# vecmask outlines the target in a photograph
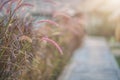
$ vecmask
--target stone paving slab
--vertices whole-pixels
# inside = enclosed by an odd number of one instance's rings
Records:
[[[60,76],[58,80],[120,80],[119,77],[120,77],[119,72],[119,68],[115,60],[115,59],[111,53],[106,41],[105,40],[104,38],[97,38],[91,37],[87,37],[85,40],[83,47],[76,50],[70,62],[66,67],[61,76]]]

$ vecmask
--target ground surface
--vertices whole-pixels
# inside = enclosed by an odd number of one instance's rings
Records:
[[[110,51],[106,41],[104,40],[106,39],[101,38],[87,37],[85,40],[85,41],[82,48],[77,49],[74,54],[70,62],[66,67],[62,74],[59,78],[58,80],[120,80],[119,76],[120,78],[119,70],[118,66],[113,56]]]

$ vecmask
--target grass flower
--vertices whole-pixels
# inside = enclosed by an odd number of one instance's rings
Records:
[[[61,54],[62,56],[63,54],[63,52],[59,45],[53,40],[46,37],[44,37],[40,40],[46,41],[52,44],[58,49]]]
[[[56,6],[57,5],[59,4],[55,1],[51,0],[44,0],[44,1],[52,4]]]
[[[44,23],[44,22],[54,25],[58,27],[60,25],[55,22],[51,20],[41,20],[37,22],[40,23]]]
[[[67,19],[71,20],[71,17],[68,15],[62,12],[55,12],[53,15],[54,18],[61,16],[66,18]]]
[[[23,41],[27,41],[31,43],[32,43],[32,39],[29,37],[24,35],[18,38],[20,39],[18,40]]]
[[[15,12],[21,8],[24,7],[33,7],[33,5],[28,3],[24,3],[19,5],[14,9],[14,13]]]

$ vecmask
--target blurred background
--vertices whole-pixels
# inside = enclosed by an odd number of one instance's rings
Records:
[[[51,1],[53,0],[48,0],[48,1],[48,3],[47,3],[43,1],[47,1],[47,0],[28,0],[28,2],[30,2],[35,5],[34,9],[33,9],[30,11],[33,16],[37,17],[41,15],[41,17],[47,18],[51,18],[53,13],[58,12],[64,12],[71,16],[73,16],[77,14],[81,14],[82,16],[82,17],[81,21],[83,25],[84,23],[84,27],[88,35],[97,36],[103,36],[107,39],[110,44],[110,46],[113,52],[117,57],[120,56],[120,45],[119,40],[120,42],[120,11],[119,6],[120,8],[120,0],[57,0]],[[49,3],[49,2],[51,2],[54,4]]]
[[[30,10],[31,14],[36,17],[36,16],[38,17],[42,17],[46,18],[45,17],[49,18],[53,16],[51,15],[54,14],[56,12],[64,12],[71,16],[73,16],[77,14],[77,13],[81,14],[83,18],[82,17],[83,24],[86,26],[84,26],[88,34],[93,35],[105,36],[106,37],[110,39],[111,38],[113,39],[114,36],[117,38],[115,39],[119,41],[119,35],[118,37],[119,28],[118,30],[119,22],[119,17],[120,13],[119,8],[119,3],[120,1],[118,0],[90,0],[92,1],[86,0],[74,0],[76,1],[70,0],[72,1],[68,0],[58,0],[54,1],[50,0],[33,0],[35,1],[31,0],[26,1],[29,2],[33,4],[34,4],[34,8]],[[48,3],[51,1],[53,3]],[[46,2],[47,1],[49,2]]]

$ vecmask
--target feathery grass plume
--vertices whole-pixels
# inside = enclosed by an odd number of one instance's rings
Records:
[[[44,0],[44,1],[52,4],[56,6],[59,4],[55,1],[51,0]]]
[[[29,42],[32,43],[32,39],[29,37],[25,35],[21,36],[19,39],[20,41],[24,41],[24,40]]]
[[[34,7],[32,4],[28,3],[24,3],[23,0],[9,0],[5,2],[1,5],[0,9],[1,7],[1,11],[2,9],[5,5],[6,3],[7,5],[6,12],[7,14],[10,13],[11,10],[12,15],[11,13],[12,17],[16,12],[18,10],[21,8],[26,7]],[[16,4],[14,7],[13,9],[13,6],[11,5]]]
[[[54,18],[61,16],[65,17],[66,18],[71,20],[71,17],[68,15],[62,12],[55,12],[53,15]]]
[[[2,10],[5,5],[12,1],[15,1],[13,0],[8,0],[0,4],[0,12]]]
[[[11,9],[12,9],[12,5],[16,2],[18,2],[16,4],[17,6],[23,3],[21,2],[24,0],[15,0],[11,1],[8,5],[7,12],[6,10],[7,14],[10,13]]]
[[[23,0],[18,0],[18,4],[16,5],[18,5],[22,4]]]
[[[37,22],[40,23],[44,23],[45,22],[56,26],[59,27],[59,26],[60,25],[55,22],[51,20],[41,20]]]
[[[13,15],[20,9],[24,7],[33,7],[35,6],[29,3],[22,3],[22,0],[20,3],[19,1],[16,7],[15,5],[15,8],[12,13],[11,16],[15,16]]]
[[[15,12],[21,8],[24,7],[35,7],[31,4],[27,3],[23,3],[19,5],[14,9],[13,13],[14,12]]]
[[[41,41],[42,39],[44,42],[44,40],[51,43],[52,44],[58,49],[62,56],[63,54],[63,52],[60,46],[53,40],[46,37],[42,37]]]

